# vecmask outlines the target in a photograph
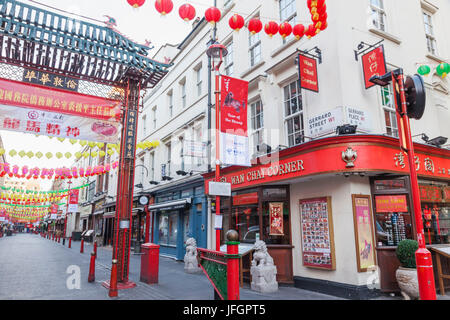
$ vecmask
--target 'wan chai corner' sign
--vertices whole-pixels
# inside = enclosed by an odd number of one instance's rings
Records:
[[[317,63],[316,59],[305,56],[306,55],[299,54],[298,58],[299,68],[300,84],[301,88],[315,92],[319,92],[318,77],[317,67]]]

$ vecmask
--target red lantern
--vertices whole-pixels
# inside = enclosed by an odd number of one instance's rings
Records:
[[[293,34],[297,40],[300,40],[305,34],[305,26],[301,24],[298,24],[293,27]]]
[[[232,29],[236,31],[239,31],[245,24],[244,18],[240,15],[238,14],[234,14],[229,20],[229,24]]]
[[[171,12],[173,8],[173,2],[170,0],[156,0],[155,5],[156,10],[162,15],[165,15]]]
[[[191,5],[189,4],[185,4],[179,7],[179,14],[181,18],[185,21],[189,21],[195,18],[196,12],[195,8]]]
[[[258,19],[251,19],[248,24],[248,29],[253,35],[260,32],[261,31],[263,27],[262,22]]]
[[[264,28],[266,33],[271,37],[277,33],[279,29],[277,22],[271,21],[270,22],[266,24]]]
[[[211,7],[205,11],[205,19],[209,22],[213,24],[214,24],[220,21],[221,15],[221,13],[219,9],[215,7]]]
[[[127,0],[127,1],[132,7],[137,8],[142,6],[145,2],[145,0]]]
[[[282,22],[284,23],[280,24],[279,31],[280,35],[284,38],[283,39],[287,37],[291,34],[293,29],[291,25],[287,22]]]

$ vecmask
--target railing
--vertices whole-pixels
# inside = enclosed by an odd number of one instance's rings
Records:
[[[198,254],[197,256],[199,265],[213,286],[215,290],[222,300],[228,300],[227,279],[227,259],[225,253],[198,248],[197,250]]]

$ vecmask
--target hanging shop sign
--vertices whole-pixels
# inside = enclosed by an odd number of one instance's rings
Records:
[[[384,46],[380,44],[380,46],[363,55],[362,58],[363,72],[364,76],[365,88],[368,89],[376,85],[368,80],[374,76],[381,76],[387,73],[386,60],[385,62]]]
[[[284,234],[284,226],[283,213],[284,213],[283,209],[284,203],[269,203],[270,226],[269,234],[272,236],[283,236]]]
[[[132,159],[135,157],[136,143],[136,139],[137,117],[137,111],[133,110],[128,110],[127,113],[127,118],[126,127],[125,134],[126,132],[125,147],[125,158],[128,159]]]
[[[22,81],[25,82],[34,84],[41,85],[57,89],[67,90],[77,92],[79,85],[79,80],[74,78],[58,75],[42,71],[40,71],[24,68]]]
[[[220,160],[222,165],[228,165],[251,166],[250,160],[247,116],[248,110],[248,82],[238,79],[225,76],[221,76],[221,97],[220,120],[220,136],[221,141]]]
[[[374,234],[372,224],[372,217],[370,196],[366,195],[352,195],[353,209],[354,218],[355,236],[356,251],[358,272],[367,272],[368,269],[374,267],[376,264],[374,240]]]
[[[445,202],[448,202],[446,203],[450,202],[450,187],[445,187],[444,190],[444,196]]]
[[[390,195],[386,196],[377,196],[375,197],[376,207],[377,213],[391,213],[408,212],[408,208],[407,199],[406,195]]]
[[[74,213],[78,212],[78,208],[79,192],[81,190],[77,189],[72,189],[69,191],[68,202],[68,212],[70,213]]]
[[[99,120],[116,121],[120,121],[120,102],[108,99],[53,89],[45,88],[10,80],[0,79],[0,104],[46,111],[66,114],[81,117],[86,117]]]
[[[0,104],[0,129],[3,130],[43,135],[61,138],[78,139],[110,143],[115,143],[118,141],[119,129],[120,123],[113,121],[98,120],[88,117],[72,116],[64,113],[60,113],[45,111],[37,109],[21,108]]]
[[[331,197],[324,197],[322,198],[300,200],[301,233],[302,237],[302,244],[303,266],[328,270],[336,270],[334,238],[332,218],[331,205]]]
[[[318,78],[317,63],[316,59],[305,56],[306,55],[299,54],[298,59],[299,66],[300,84],[301,88],[315,92],[319,92]]]
[[[423,185],[419,185],[419,188],[421,201],[432,202],[442,202],[443,198],[442,195],[442,191],[441,187],[437,186]]]

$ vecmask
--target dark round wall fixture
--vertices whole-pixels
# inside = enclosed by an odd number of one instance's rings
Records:
[[[407,103],[407,111],[408,117],[413,119],[420,120],[423,116],[425,110],[426,100],[426,94],[425,89],[424,82],[421,76],[416,74],[416,75],[407,77],[405,83],[405,91]]]

